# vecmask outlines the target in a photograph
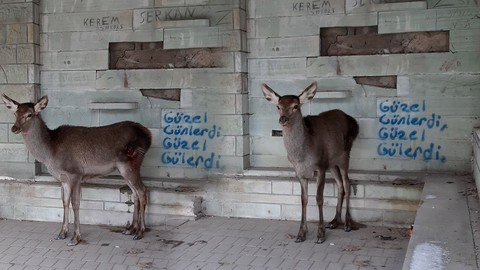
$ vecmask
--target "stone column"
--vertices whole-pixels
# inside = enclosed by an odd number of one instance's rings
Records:
[[[5,94],[20,102],[35,101],[39,92],[39,70],[40,64],[39,49],[40,45],[39,30],[39,0],[28,0],[23,2],[12,0],[4,0],[0,2],[0,93]],[[0,113],[0,166],[1,176],[6,176],[23,179],[28,178],[33,178],[36,166],[33,158],[29,156],[28,152],[23,144],[22,136],[13,134],[10,129],[14,120],[14,115],[3,106],[1,106]]]

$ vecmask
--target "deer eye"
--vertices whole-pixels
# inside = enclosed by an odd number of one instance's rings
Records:
[[[32,113],[28,113],[30,114],[26,114],[28,115],[25,117],[30,118],[33,116]]]
[[[293,109],[296,110],[298,109],[298,105],[294,105]]]
[[[277,110],[280,110],[280,108],[281,107],[277,106]]]

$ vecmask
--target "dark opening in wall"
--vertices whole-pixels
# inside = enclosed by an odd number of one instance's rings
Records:
[[[141,92],[143,96],[148,97],[156,98],[173,101],[180,101],[181,95],[181,89],[177,88],[173,89],[140,89]]]
[[[385,88],[390,88],[395,89],[397,86],[397,76],[355,76],[354,79],[355,80],[357,84],[375,86]]]
[[[395,54],[418,53],[449,52],[449,31],[429,31],[405,33],[383,34],[378,34],[378,30],[377,26],[371,26],[369,27],[340,27],[320,28],[321,46],[321,56],[337,56],[360,55]],[[396,88],[397,76],[363,76],[354,78],[358,85],[359,84],[369,85],[387,88]]]
[[[320,32],[321,40],[321,56],[367,55],[388,54],[420,53],[449,52],[449,31],[430,31],[403,33],[385,34],[378,34],[378,30],[377,26],[371,26],[369,27],[343,27],[321,28]]]
[[[221,49],[205,48],[183,49],[171,49],[167,50],[163,49],[163,42],[120,42],[109,44],[109,69],[161,69],[184,68],[206,68],[221,67],[223,58]]]

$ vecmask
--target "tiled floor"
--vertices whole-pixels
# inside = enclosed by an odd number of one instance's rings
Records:
[[[60,229],[60,223],[0,220],[0,269],[203,269],[333,269],[401,269],[408,243],[408,231],[404,229],[392,229],[380,227],[369,227],[347,233],[341,229],[327,230],[327,240],[322,244],[315,244],[316,223],[309,223],[309,231],[307,240],[299,244],[294,241],[300,222],[271,220],[206,217],[196,221],[179,220],[172,222],[172,226],[150,228],[143,239],[134,242],[131,236],[121,235],[121,228],[81,225],[83,241],[76,247],[67,246],[68,240],[51,240]]]

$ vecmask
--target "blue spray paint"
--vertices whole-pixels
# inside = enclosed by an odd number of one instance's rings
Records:
[[[202,113],[178,112],[170,111],[163,114],[163,124],[164,122],[163,132],[164,138],[162,142],[163,150],[161,157],[162,163],[166,165],[181,166],[210,169],[215,168],[220,168],[221,155],[209,150],[209,143],[214,140],[220,137],[221,128],[214,124],[210,125],[208,122],[208,113]]]
[[[391,157],[406,158],[415,160],[420,159],[427,161],[435,160],[444,163],[447,159],[442,153],[442,146],[436,142],[428,139],[428,135],[432,132],[444,132],[448,127],[443,121],[441,115],[434,113],[428,114],[425,100],[418,102],[408,102],[396,100],[386,100],[379,103],[378,109],[381,113],[378,119],[379,124],[378,137],[381,141],[377,146],[377,155],[384,157]]]

